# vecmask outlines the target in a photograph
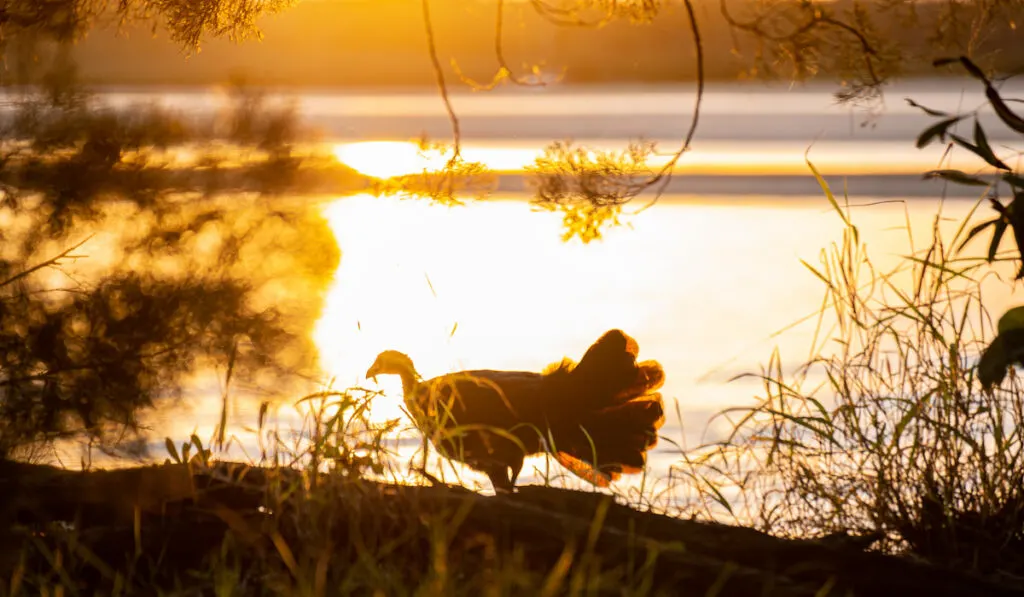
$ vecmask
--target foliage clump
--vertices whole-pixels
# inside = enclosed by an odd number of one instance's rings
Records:
[[[215,367],[226,368],[236,384],[272,384],[294,374],[311,374],[317,358],[308,331],[319,314],[324,288],[338,261],[337,247],[324,220],[315,210],[278,201],[274,193],[300,188],[308,182],[300,175],[309,158],[294,151],[298,134],[293,116],[265,108],[256,97],[241,96],[222,124],[193,122],[154,106],[117,111],[103,107],[67,79],[56,79],[50,88],[20,97],[0,142],[0,317],[0,459],[29,447],[85,432],[104,447],[127,446],[125,432],[139,432],[138,414],[161,399],[175,396],[189,377]]]
[[[950,236],[942,231],[942,213],[936,215],[930,244],[906,257],[894,271],[878,271],[861,239],[848,205],[841,206],[819,175],[819,181],[845,225],[842,241],[821,254],[820,264],[804,264],[826,285],[818,331],[827,330],[827,342],[805,365],[790,371],[776,353],[761,374],[765,390],[752,406],[731,408],[721,414],[733,424],[732,433],[721,443],[705,447],[686,462],[706,493],[732,516],[771,532],[799,536],[821,536],[850,533],[878,537],[883,549],[910,554],[944,566],[1019,579],[1024,573],[1024,387],[1019,376],[1007,369],[1022,355],[1019,308],[1003,317],[996,331],[982,293],[1006,274],[1005,264],[1021,261],[1021,251],[999,251],[1004,231],[1015,228],[1017,204],[1022,196],[1019,175],[994,154],[981,127],[975,125],[973,142],[946,130],[964,118],[926,109],[941,121],[921,134],[919,148],[941,138],[982,158],[995,175],[947,169],[925,174],[958,183],[987,187],[988,192]],[[990,228],[994,233],[984,258],[961,254],[969,240]],[[1014,129],[1015,117],[985,78],[981,77],[1003,121]],[[998,217],[970,229],[969,221],[983,201],[993,204]],[[1006,207],[996,197],[1008,187],[1013,199]],[[976,77],[981,73],[968,59],[962,61]]]
[[[280,11],[294,4],[294,0],[30,0],[12,0],[5,3],[0,18],[0,42],[19,36],[39,37],[66,42],[74,41],[99,22],[112,19],[121,22],[149,22],[165,27],[175,41],[191,48],[198,48],[203,36],[221,36],[237,40],[259,33],[256,24],[259,17]]]
[[[653,143],[632,143],[623,151],[605,151],[576,146],[571,142],[555,141],[527,169],[535,193],[531,203],[548,211],[561,211],[564,215],[564,241],[577,236],[585,243],[600,239],[605,228],[619,224],[622,207],[647,188],[655,174],[648,162],[655,149]]]

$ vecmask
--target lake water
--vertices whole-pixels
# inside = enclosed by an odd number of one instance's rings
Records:
[[[906,96],[938,110],[971,109],[983,104],[980,92],[948,83],[924,80],[888,90],[883,110],[870,114],[833,104],[830,87],[768,88],[751,85],[712,86],[707,93],[693,151],[684,157],[666,197],[593,244],[562,243],[559,215],[531,210],[526,193],[500,192],[490,201],[452,208],[364,195],[329,201],[323,206],[343,254],[316,336],[325,369],[339,387],[368,383],[361,377],[379,351],[390,348],[407,352],[425,377],[468,368],[538,370],[565,355],[577,359],[605,329],[621,328],[638,340],[642,357],[660,360],[668,373],[664,393],[670,415],[662,434],[691,447],[722,432],[722,424],[707,426],[713,413],[728,406],[750,404],[761,388],[751,380],[728,381],[739,373],[756,371],[776,347],[792,367],[808,357],[824,286],[799,261],[817,262],[820,251],[841,236],[842,222],[828,204],[804,162],[806,151],[841,198],[845,184],[854,218],[877,266],[884,271],[925,243],[943,194],[947,229],[969,211],[983,191],[920,181],[921,173],[941,165],[942,146],[914,149],[914,138],[934,120],[903,103]],[[467,155],[513,175],[552,139],[569,138],[607,148],[624,147],[630,138],[654,139],[667,151],[685,134],[693,104],[693,88],[683,87],[559,89],[455,96]],[[443,141],[449,127],[438,99],[430,92],[355,93],[311,92],[294,97],[300,115],[337,146],[340,158],[369,173],[393,174],[418,167],[414,151],[402,143],[423,133]],[[194,430],[209,438],[220,407],[218,390],[200,393],[190,408],[156,417],[155,437],[185,437]],[[115,104],[154,98],[181,110],[211,111],[222,98],[209,91],[110,90],[106,96]],[[387,394],[374,408],[380,419],[397,414],[401,394],[396,380],[380,379]],[[663,475],[679,454],[669,442],[661,442],[651,458],[652,476]],[[251,445],[241,428],[255,423],[256,403],[240,402],[231,418],[238,436]],[[992,145],[1014,137],[985,112]],[[975,169],[978,165],[961,151],[952,153],[953,166]],[[1012,298],[999,291],[988,306],[996,313]],[[523,480],[536,476],[528,465]]]

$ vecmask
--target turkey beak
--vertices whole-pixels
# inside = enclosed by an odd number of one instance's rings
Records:
[[[369,369],[367,370],[366,375],[366,379],[373,379],[374,383],[378,383],[376,378],[378,371],[376,364]]]

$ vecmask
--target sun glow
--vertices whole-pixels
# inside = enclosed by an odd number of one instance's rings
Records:
[[[392,349],[408,353],[421,376],[428,378],[454,371],[480,368],[538,370],[568,354],[576,358],[605,330],[612,327],[639,328],[643,312],[600,308],[591,295],[618,284],[603,274],[605,267],[627,268],[632,257],[614,245],[599,246],[560,242],[561,215],[533,212],[525,202],[488,202],[450,208],[421,200],[359,195],[338,200],[324,211],[343,254],[314,335],[324,367],[337,390],[352,387],[380,388],[386,394],[371,401],[370,419],[377,422],[403,417],[401,380],[393,376],[380,376],[375,383],[364,378],[367,370],[381,350]],[[400,460],[412,459],[419,443],[401,443],[394,448]],[[464,480],[480,477],[458,465],[454,468]],[[541,459],[530,459],[526,472],[544,466]],[[450,462],[435,470],[453,470]]]
[[[591,294],[616,284],[606,275],[606,268],[630,269],[629,257],[610,244],[586,246],[561,242],[561,216],[556,213],[537,213],[521,202],[491,202],[451,208],[419,200],[362,195],[338,200],[325,213],[343,254],[314,336],[324,368],[335,377],[335,387],[368,386],[364,374],[379,352],[393,348],[409,355],[424,378],[468,368],[502,368],[538,370],[567,354],[578,358],[594,339],[611,327],[635,328],[642,313],[597,309]],[[401,390],[398,378],[382,377],[378,380],[389,398],[375,402],[374,419],[382,420],[400,414]],[[572,305],[571,313],[549,301],[557,296],[559,304]]]
[[[365,195],[341,200],[328,208],[326,215],[342,249],[341,263],[328,297],[323,316],[314,334],[326,369],[335,376],[337,387],[366,386],[365,372],[379,352],[388,349],[399,349],[412,355],[420,369],[435,368],[439,355],[437,339],[445,327],[453,326],[436,301],[432,301],[421,255],[408,241],[416,242],[418,235],[410,234],[418,218],[430,206],[423,202],[411,201],[401,206],[396,200]],[[401,387],[397,379],[379,378],[381,385],[393,399],[374,402],[373,415],[377,421],[400,415]]]
[[[431,148],[423,149],[417,143],[397,141],[372,141],[343,144],[335,146],[334,155],[342,163],[368,176],[384,179],[399,176],[444,170],[452,154],[450,149],[443,151]],[[463,147],[460,153],[465,161],[484,163],[491,171],[521,171],[527,165],[532,163],[538,154],[537,150],[493,147]]]
[[[380,141],[348,144],[336,146],[334,152],[339,161],[363,174],[378,178],[385,178],[442,169],[447,161],[441,152],[434,150],[421,150],[415,143]]]
[[[677,398],[687,431],[670,415],[664,434],[696,445],[703,441],[708,414],[760,389],[723,383],[776,348],[782,355],[803,355],[816,338],[814,321],[777,335],[781,325],[800,320],[820,308],[821,281],[807,273],[799,258],[809,259],[842,232],[842,223],[828,210],[807,199],[668,203],[628,219],[629,227],[612,228],[599,243],[561,242],[561,214],[533,211],[526,201],[483,201],[450,208],[421,200],[361,195],[338,199],[324,211],[343,254],[314,334],[323,369],[335,377],[334,389],[358,386],[384,390],[385,396],[373,400],[371,418],[380,421],[401,416],[401,381],[391,376],[379,377],[379,386],[363,377],[380,350],[393,349],[409,354],[423,378],[466,369],[540,370],[565,356],[578,360],[593,341],[609,328],[621,328],[639,341],[641,358],[659,359],[668,374],[663,393],[670,413]],[[883,258],[878,267],[887,272],[906,249],[906,232],[893,230],[892,222],[904,219],[904,205],[886,205],[857,212],[860,232]],[[910,206],[916,237],[932,225],[931,203]],[[651,456],[652,467],[663,472],[678,456],[666,441]],[[802,234],[777,238],[769,231],[798,228]],[[400,449],[416,452],[416,441],[407,435]],[[724,423],[716,422],[710,434],[725,433]],[[967,201],[955,208],[964,212],[972,206]]]
[[[807,157],[824,173],[861,174],[894,174],[917,173],[932,168],[931,158],[924,154],[913,154],[893,160],[891,148],[885,143],[818,141],[809,153],[806,142],[764,142],[752,147],[725,141],[709,141],[688,152],[675,166],[674,171],[683,174],[720,175],[808,175]],[[334,155],[341,162],[365,175],[383,179],[398,176],[438,171],[445,167],[451,156],[450,150],[422,149],[417,143],[398,141],[373,141],[341,144],[334,147]],[[524,142],[516,146],[495,146],[463,144],[461,154],[466,161],[482,163],[494,172],[521,173],[543,153],[543,145]],[[658,145],[658,152],[648,157],[648,166],[653,172],[661,168],[672,158],[673,145]],[[582,140],[575,144],[603,151],[622,151],[626,146]],[[969,155],[956,156],[956,167],[967,170],[983,165],[979,158]]]

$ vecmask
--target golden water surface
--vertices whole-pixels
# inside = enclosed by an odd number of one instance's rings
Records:
[[[424,378],[464,369],[539,370],[564,356],[576,359],[606,330],[618,327],[639,340],[641,359],[659,359],[668,374],[663,392],[669,414],[662,441],[650,458],[652,476],[662,476],[679,457],[678,446],[693,447],[722,434],[724,422],[711,416],[725,407],[752,404],[760,385],[749,379],[730,381],[739,373],[756,372],[777,347],[784,363],[793,368],[808,358],[825,287],[800,260],[818,265],[822,249],[841,239],[844,222],[823,196],[772,196],[769,183],[762,194],[733,197],[664,196],[655,206],[634,216],[628,206],[621,226],[609,230],[598,243],[563,242],[561,215],[532,208],[525,195],[507,195],[452,208],[406,197],[350,196],[328,202],[322,209],[342,253],[321,318],[312,333],[320,352],[325,386],[381,388],[386,395],[373,401],[372,416],[377,422],[402,416],[399,380],[381,376],[378,387],[363,376],[379,351],[393,349],[408,353]],[[887,272],[927,244],[937,212],[942,209],[942,228],[948,235],[977,203],[972,201],[859,196],[851,187],[849,213],[878,270]],[[413,145],[371,141],[337,146],[338,159],[374,177],[407,174],[442,165],[447,156],[423,154]],[[219,416],[220,396],[214,389],[159,422],[158,437],[211,436]],[[498,170],[520,170],[537,152],[523,147],[483,147],[467,151],[467,159],[479,159]],[[231,411],[231,433],[251,458],[256,450],[253,432],[259,401],[241,399]],[[871,159],[825,151],[823,171],[845,161],[884,171],[884,154]],[[774,161],[779,171],[804,172],[810,178],[802,153],[776,151]],[[522,480],[535,480],[544,466],[539,459],[527,464]],[[757,156],[737,154],[731,159],[741,170],[759,162]],[[1009,299],[1003,291],[986,304],[997,314]],[[285,426],[299,421],[285,404],[279,412]],[[408,457],[417,449],[415,441],[402,443],[399,456]],[[708,162],[726,170],[728,165],[710,155]],[[918,167],[900,163],[899,172]]]

